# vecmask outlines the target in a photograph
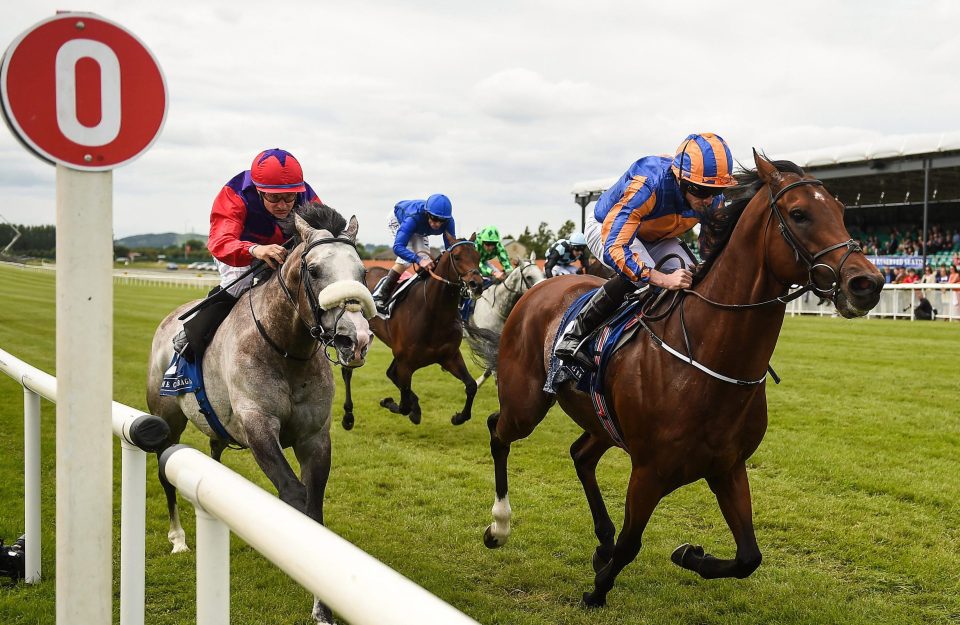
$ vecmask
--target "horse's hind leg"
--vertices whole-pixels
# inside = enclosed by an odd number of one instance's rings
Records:
[[[601,457],[612,445],[609,439],[595,436],[589,432],[585,432],[571,445],[570,452],[578,477],[582,484],[593,518],[594,528],[599,544],[593,556],[593,567],[596,573],[608,564],[613,555],[615,532],[615,527],[609,515],[596,479],[596,467]]]
[[[218,462],[221,462],[222,453],[228,448],[228,442],[222,439],[216,438],[211,438],[209,442],[210,446],[210,454],[213,459]]]
[[[705,553],[702,547],[688,544],[682,545],[673,552],[671,559],[678,565],[693,571],[708,579],[727,577],[746,578],[760,565],[762,558],[756,539],[752,521],[752,509],[748,478],[744,462],[740,462],[734,469],[723,475],[707,478],[708,484],[715,494],[724,517],[735,539],[737,547],[735,559],[719,559]]]
[[[419,424],[421,420],[421,410],[418,397],[412,390],[412,378],[413,370],[408,366],[395,358],[388,369],[386,374],[389,378],[401,392],[401,397],[399,406],[391,396],[380,401],[380,405],[394,413],[407,415],[412,423]]]
[[[457,413],[452,416],[451,421],[452,425],[461,425],[470,419],[472,415],[472,406],[477,390],[478,385],[473,379],[463,359],[461,352],[457,349],[449,358],[442,363],[443,368],[462,381],[465,387],[466,397],[465,403],[462,411]]]
[[[613,586],[615,578],[625,566],[634,560],[640,550],[642,535],[652,513],[662,496],[662,490],[655,478],[654,469],[635,465],[632,470],[627,492],[624,523],[623,528],[616,542],[609,562],[596,573],[593,592],[583,594],[583,602],[588,607],[600,607],[606,604],[606,595]]]
[[[494,461],[496,497],[492,512],[495,521],[485,529],[483,540],[488,548],[500,547],[507,542],[510,532],[510,520],[512,513],[509,502],[508,493],[507,461],[511,443],[529,435],[545,416],[552,402],[551,397],[539,390],[526,378],[523,382],[526,386],[505,384],[500,388],[501,412],[492,413],[488,418],[487,423],[490,434],[490,449]],[[504,381],[517,379],[513,377],[503,376]],[[528,401],[522,401],[525,395]]]
[[[344,415],[342,419],[342,427],[346,430],[350,431],[354,427],[355,419],[353,412],[352,389],[352,381],[353,369],[349,367],[341,367],[342,377],[344,382],[345,390]]]
[[[159,480],[166,496],[169,522],[168,539],[172,546],[172,553],[179,553],[189,551],[185,537],[185,533],[180,521],[177,500],[177,490],[165,477],[162,471],[158,471]],[[166,444],[163,449],[178,443],[187,423],[186,417],[179,410],[175,415],[165,414],[159,415],[167,422],[170,432]],[[157,455],[158,461],[162,453],[162,449]],[[159,413],[163,413],[163,410],[155,410]]]

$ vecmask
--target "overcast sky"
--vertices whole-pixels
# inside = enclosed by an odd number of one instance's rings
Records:
[[[737,159],[747,160],[754,145],[772,156],[906,133],[933,133],[960,130],[960,37],[960,3],[941,1],[678,2],[530,0],[469,2],[424,0],[153,2],[91,0],[68,8],[95,12],[133,31],[153,52],[165,73],[170,105],[162,135],[145,155],[114,172],[114,236],[155,232],[207,232],[210,203],[223,184],[265,147],[283,147],[299,158],[307,179],[327,204],[359,219],[362,242],[388,243],[387,221],[395,202],[445,192],[451,199],[461,235],[491,224],[512,235],[545,220],[552,229],[581,214],[569,191],[577,181],[617,177],[639,156],[673,151],[687,133],[712,130],[728,140]],[[14,223],[55,224],[55,169],[26,152],[7,130],[0,128],[0,215]],[[5,12],[0,27],[0,48],[64,5],[34,0]]]

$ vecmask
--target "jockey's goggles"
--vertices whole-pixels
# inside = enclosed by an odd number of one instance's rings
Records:
[[[278,203],[282,202],[287,204],[291,204],[295,202],[297,197],[297,193],[286,193],[282,194],[261,192],[261,195],[264,200],[273,203]]]
[[[699,199],[705,199],[722,194],[724,189],[721,187],[710,187],[702,186],[687,182],[684,182],[681,186],[681,190]]]
[[[428,213],[427,214],[427,218],[431,221],[444,225],[449,221],[447,218],[441,217]]]

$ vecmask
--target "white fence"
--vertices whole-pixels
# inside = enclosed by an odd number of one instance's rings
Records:
[[[914,319],[914,308],[919,302],[920,297],[925,297],[936,312],[935,319],[955,321],[960,320],[960,284],[888,284],[884,286],[879,304],[867,316],[871,318],[889,318]],[[809,293],[787,304],[787,313],[791,315],[811,315],[830,316],[836,314],[834,306],[828,301],[823,301],[816,295]]]
[[[438,622],[447,625],[478,625],[475,621],[301,513],[199,451],[182,445],[164,451],[162,465],[168,480],[195,506],[196,514],[196,622],[206,625],[229,624],[229,534],[231,530],[353,625],[421,625]],[[121,625],[144,624],[145,576],[145,546],[146,452],[136,445],[150,446],[158,438],[161,421],[123,404],[112,402],[113,433],[121,440],[120,620]],[[0,349],[0,370],[24,386],[26,581],[35,584],[41,579],[40,546],[40,396],[56,403],[56,379]],[[90,590],[96,592],[99,580],[90,580]],[[105,580],[105,592],[110,592],[110,580]]]
[[[185,271],[181,274],[174,272],[168,274],[157,272],[116,269],[113,274],[114,284],[131,285],[156,285],[193,288],[209,289],[221,282],[218,274],[204,274],[199,272]],[[51,264],[37,265],[30,265],[8,262],[0,262],[1,265],[31,272],[55,272],[56,266]]]

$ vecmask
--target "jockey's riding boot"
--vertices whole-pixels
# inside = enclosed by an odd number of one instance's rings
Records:
[[[372,297],[376,305],[377,310],[381,315],[386,315],[388,311],[388,304],[397,286],[400,275],[395,270],[391,269],[374,290]]]
[[[224,291],[217,294],[216,299],[184,322],[183,329],[187,345],[180,352],[182,357],[191,362],[202,362],[202,356],[217,330],[231,310],[238,299]],[[174,342],[176,348],[178,342],[175,337]]]
[[[617,275],[610,279],[597,291],[576,316],[569,330],[567,330],[558,342],[555,351],[557,357],[570,364],[577,364],[590,371],[597,368],[593,358],[583,347],[589,343],[588,339],[604,320],[611,316],[622,303],[627,292],[633,288],[632,283]]]

